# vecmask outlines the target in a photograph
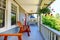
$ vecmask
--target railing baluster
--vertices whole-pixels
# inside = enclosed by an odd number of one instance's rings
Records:
[[[46,40],[60,40],[60,31],[55,30],[45,25],[41,25],[41,32],[43,36],[45,39]]]

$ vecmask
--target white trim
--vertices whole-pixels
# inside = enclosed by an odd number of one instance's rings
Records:
[[[19,21],[19,5],[17,4],[12,0],[12,4],[14,4],[17,8],[16,19],[16,21]]]
[[[59,36],[60,36],[60,31],[58,31],[54,29],[42,24],[42,26],[43,26],[52,32]]]
[[[56,40],[56,39],[60,40],[60,31],[58,31],[45,25],[44,24],[40,24],[41,28],[40,26],[41,30],[42,31],[40,31],[43,36],[45,40]]]
[[[5,15],[5,26],[6,27],[0,28],[0,33],[7,31],[16,27],[18,26],[15,25],[11,25],[11,3],[12,3],[17,6],[17,22],[19,19],[19,8],[18,4],[17,4],[12,0],[6,0],[6,4]]]
[[[10,27],[6,27],[0,28],[0,33],[7,31],[16,27],[18,26],[14,25]]]

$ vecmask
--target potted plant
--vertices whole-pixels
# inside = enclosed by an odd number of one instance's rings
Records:
[[[41,17],[42,18],[41,14],[47,14],[47,13],[50,13],[51,12],[50,9],[47,7],[42,9],[38,9],[38,14],[40,16],[40,21],[42,21]],[[41,23],[41,22],[40,23]]]

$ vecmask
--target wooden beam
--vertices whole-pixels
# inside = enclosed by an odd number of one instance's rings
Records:
[[[37,9],[39,9],[41,4],[43,0],[39,0],[38,8]],[[38,11],[39,10],[37,10],[37,11]]]
[[[47,3],[45,8],[51,5],[55,0],[51,1],[48,5]],[[40,5],[41,6],[43,1],[45,0],[42,0]],[[42,8],[43,8],[43,7],[42,6]]]
[[[55,0],[53,0],[47,7],[51,5]]]
[[[0,34],[0,36],[22,36],[22,33],[17,33],[15,34]]]

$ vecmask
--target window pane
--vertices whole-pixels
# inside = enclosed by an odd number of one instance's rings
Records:
[[[6,8],[6,0],[0,0],[0,28],[3,27],[4,27],[5,23],[5,9],[3,8]]]
[[[4,26],[5,22],[5,10],[4,9],[0,9],[0,28]]]
[[[6,0],[0,0],[0,7],[5,8],[6,8]]]
[[[1,0],[0,2],[0,8],[1,6]]]
[[[12,25],[16,24],[16,19],[17,7],[16,6],[12,4],[11,9],[11,23]]]

